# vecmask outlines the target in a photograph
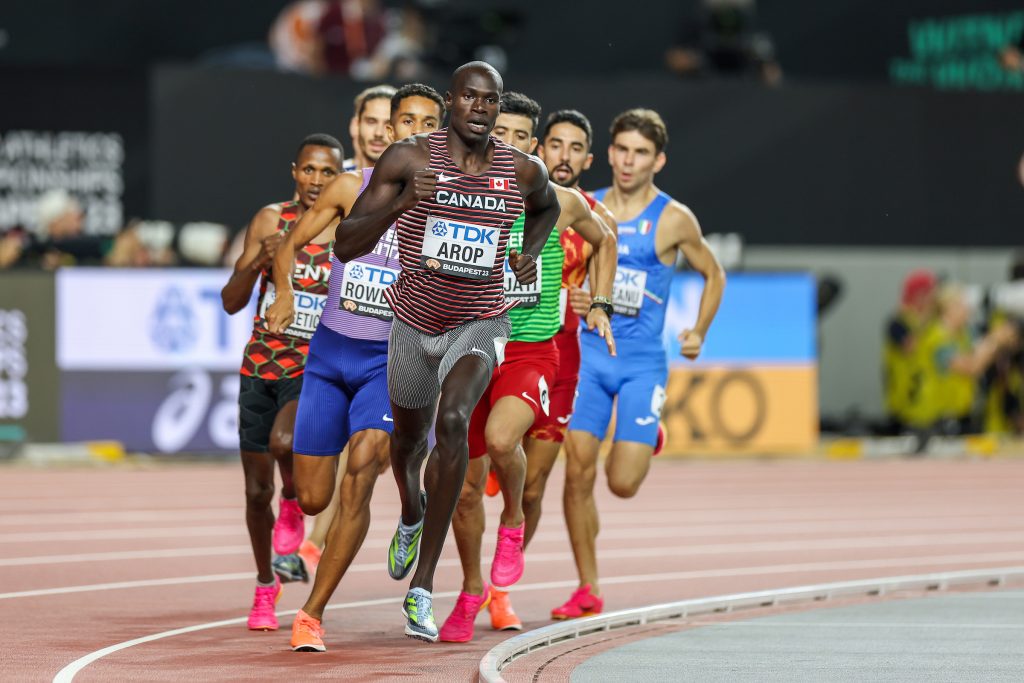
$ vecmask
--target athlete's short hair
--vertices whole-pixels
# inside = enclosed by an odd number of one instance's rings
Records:
[[[438,105],[440,113],[440,118],[444,118],[446,109],[443,97],[432,87],[419,83],[410,83],[402,86],[395,91],[391,98],[391,115],[394,116],[402,101],[407,98],[416,96],[425,98],[434,102]]]
[[[636,131],[654,144],[657,153],[664,151],[667,146],[669,140],[667,128],[662,118],[656,111],[650,109],[634,108],[620,114],[613,120],[610,130],[613,141],[618,133],[629,131]]]
[[[296,159],[300,156],[305,148],[309,146],[318,146],[325,147],[337,150],[340,156],[344,158],[344,150],[342,144],[334,137],[330,135],[322,133],[315,133],[304,138],[297,150],[296,155]]]
[[[532,133],[535,137],[539,126],[539,120],[541,112],[541,106],[533,99],[521,93],[510,91],[502,93],[500,97],[500,113],[504,113],[518,115],[528,117],[532,123]]]
[[[354,106],[355,118],[360,119],[364,111],[366,104],[370,101],[378,99],[386,99],[390,100],[396,92],[396,88],[386,84],[382,84],[367,88],[360,92],[354,99]]]
[[[560,123],[568,123],[582,130],[585,134],[588,148],[591,146],[593,138],[593,128],[588,118],[583,114],[577,110],[571,109],[563,109],[551,113],[546,117],[545,126],[544,138],[546,138],[552,127]]]

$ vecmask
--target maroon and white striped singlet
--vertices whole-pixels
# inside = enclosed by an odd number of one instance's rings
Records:
[[[397,222],[399,250],[402,270],[396,282],[385,291],[385,297],[398,319],[426,334],[437,335],[472,320],[501,315],[514,305],[505,301],[503,267],[510,226],[523,210],[524,204],[516,180],[512,148],[496,139],[491,140],[494,150],[491,168],[481,176],[467,175],[457,167],[449,155],[446,144],[447,128],[429,134],[429,168],[438,175],[435,194],[400,216]]]

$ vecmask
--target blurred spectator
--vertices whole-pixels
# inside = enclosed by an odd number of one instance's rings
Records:
[[[372,80],[393,79],[397,81],[416,81],[423,77],[425,70],[424,60],[427,49],[428,35],[427,24],[422,12],[417,6],[407,2],[401,11],[389,13],[387,19],[387,30],[385,36],[369,58],[355,62],[350,70],[351,75],[354,79],[367,81]]]
[[[904,431],[911,418],[912,407],[920,387],[917,367],[918,345],[920,337],[934,318],[936,299],[937,278],[930,270],[921,269],[910,272],[905,279],[899,307],[887,322],[883,350],[883,357],[885,402],[888,424],[886,432],[897,435]]]
[[[703,0],[696,15],[684,22],[678,43],[666,51],[666,64],[671,71],[684,76],[694,76],[715,73],[735,75],[752,75],[768,85],[777,85],[782,80],[782,70],[775,58],[773,41],[769,35],[755,30],[756,0]]]
[[[989,319],[989,330],[1004,325],[1012,325],[1017,331],[1017,344],[999,351],[986,377],[985,405],[983,415],[985,432],[1024,435],[1024,350],[1020,343],[1020,336],[1024,323],[1024,262],[1024,252],[1018,252],[1010,271],[1010,281],[1006,285],[995,288],[993,306]]]
[[[999,55],[999,61],[1004,70],[1011,72],[1020,72],[1024,71],[1024,32],[1016,42],[1003,48]]]
[[[40,267],[49,271],[62,266],[82,265],[139,266],[153,265],[153,259],[131,225],[115,236],[87,235],[83,233],[85,216],[78,201],[65,190],[55,189],[42,194],[37,205],[36,230],[32,233],[12,229],[0,242],[0,268],[17,266]]]
[[[921,336],[918,346],[916,373],[920,376],[919,387],[909,411],[912,425],[926,430],[948,434],[965,434],[979,431],[974,417],[979,379],[992,364],[1001,351],[1015,348],[1019,342],[1016,329],[1013,325],[1003,323],[993,327],[980,341],[974,338],[970,326],[973,310],[963,289],[955,285],[946,285],[939,295],[939,315]]]
[[[217,266],[222,262],[223,254],[229,246],[228,227],[222,224],[207,222],[191,222],[182,226],[178,236],[178,251],[182,258],[190,265],[206,266]]]
[[[323,51],[323,63],[327,72],[337,74],[353,75],[353,68],[361,61],[370,59],[384,38],[386,31],[385,17],[378,0],[330,0],[319,22],[318,30]]]
[[[328,4],[326,0],[298,0],[287,5],[280,13],[270,29],[269,42],[277,64],[280,69],[309,74],[319,74],[324,71],[323,48],[319,28]]]

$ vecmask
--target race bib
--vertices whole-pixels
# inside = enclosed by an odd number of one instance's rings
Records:
[[[344,265],[343,277],[339,297],[339,308],[353,314],[387,320],[391,320],[393,316],[392,312],[384,297],[384,290],[398,278],[399,270],[357,262],[349,262]]]
[[[526,286],[519,282],[507,259],[504,262],[504,286],[506,301],[517,301],[520,308],[536,307],[540,300],[542,276],[541,255],[536,259],[537,269],[537,278],[535,282]]]
[[[294,301],[295,319],[284,333],[288,335],[306,339],[311,338],[318,324],[326,303],[327,295],[296,291],[294,295]],[[266,322],[266,310],[276,301],[276,288],[272,282],[268,282],[259,312],[261,318]]]
[[[538,391],[542,410],[546,416],[550,416],[550,393],[548,385],[544,376],[541,374],[538,384]]]
[[[428,216],[425,227],[420,263],[426,269],[468,279],[489,279],[494,266],[500,234],[499,228],[490,228]]]
[[[613,292],[613,303],[615,314],[633,317],[638,315],[643,303],[647,275],[646,271],[638,270],[619,266],[615,276]]]

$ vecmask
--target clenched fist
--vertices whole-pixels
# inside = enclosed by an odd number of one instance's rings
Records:
[[[285,237],[281,231],[264,238],[261,242],[260,252],[250,268],[255,271],[260,271],[269,266],[272,262],[279,246]]]
[[[271,333],[278,334],[282,333],[290,326],[294,319],[294,296],[290,291],[278,296],[275,300],[267,309],[265,314],[267,327]]]
[[[525,285],[533,284],[537,279],[537,265],[535,259],[528,254],[520,254],[517,250],[513,249],[509,251],[508,262],[511,269],[514,273],[519,283]]]
[[[695,360],[699,355],[702,348],[703,339],[700,334],[692,330],[684,330],[678,337],[681,347],[681,355],[691,360]]]
[[[402,194],[402,205],[406,207],[406,210],[413,208],[416,204],[432,197],[436,188],[437,180],[437,176],[435,172],[429,169],[422,169],[416,171],[413,176],[406,184]]]

